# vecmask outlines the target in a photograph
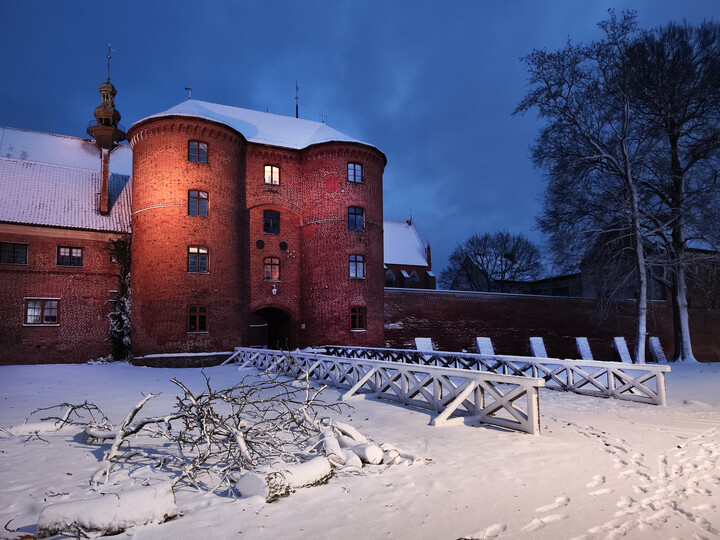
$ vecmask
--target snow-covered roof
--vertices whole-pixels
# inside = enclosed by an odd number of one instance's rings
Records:
[[[110,213],[104,216],[97,211],[100,186],[100,152],[92,140],[0,127],[0,186],[3,196],[0,206],[0,221],[5,222],[101,231],[130,232],[130,175],[132,158],[129,146],[121,146],[111,153],[110,162],[111,175],[109,179]]]
[[[384,264],[391,264],[421,266],[427,266],[427,262],[424,247],[415,228],[414,224],[403,221],[389,221],[387,220],[383,222],[384,234]]]
[[[149,117],[134,123],[133,127],[149,119],[170,116],[185,116],[206,119],[223,124],[242,134],[249,142],[298,150],[317,144],[335,141],[360,143],[369,146],[373,146],[350,137],[330,127],[325,123],[217,104],[191,99],[189,99],[163,112]]]
[[[100,152],[93,140],[76,137],[39,132],[0,126],[0,157],[40,163],[50,164],[90,170],[100,170]],[[124,144],[117,147],[111,154],[110,162],[111,172],[122,175],[130,176],[132,169],[132,152],[128,144]]]

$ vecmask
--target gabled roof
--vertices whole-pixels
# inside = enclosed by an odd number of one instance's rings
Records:
[[[3,196],[0,206],[0,222],[49,226],[97,231],[130,232],[130,173],[132,160],[131,149],[125,145],[119,147],[111,153],[110,166],[112,173],[109,179],[110,213],[104,217],[97,211],[100,186],[100,152],[91,140],[0,127],[0,186]]]
[[[350,137],[330,127],[325,123],[217,104],[191,99],[189,99],[163,112],[150,116],[133,124],[130,129],[147,120],[169,116],[182,116],[206,119],[223,124],[242,134],[249,142],[298,150],[306,148],[315,144],[337,141],[358,143],[368,146],[373,146]]]
[[[427,262],[425,253],[425,249],[413,224],[405,221],[390,221],[386,220],[383,222],[384,236],[384,264],[393,264],[415,266],[427,266]]]

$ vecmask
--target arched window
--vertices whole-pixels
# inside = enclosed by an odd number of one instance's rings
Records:
[[[409,284],[411,288],[418,288],[419,286],[419,277],[416,271],[414,271],[410,273],[409,280]]]
[[[386,279],[385,286],[388,287],[395,287],[396,277],[393,271],[389,269],[386,273]]]

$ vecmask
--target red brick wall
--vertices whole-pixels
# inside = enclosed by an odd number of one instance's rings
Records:
[[[117,290],[117,264],[111,263],[107,240],[119,235],[2,224],[2,241],[28,244],[28,265],[0,264],[0,301],[3,306],[3,314],[0,318],[0,364],[68,363],[83,362],[110,354],[108,339],[109,323],[107,316],[111,309],[110,290]],[[59,324],[55,326],[25,326],[25,298],[59,298]],[[83,268],[57,266],[57,249],[58,245],[83,247]]]
[[[132,338],[134,355],[169,352],[227,350],[243,342],[246,331],[248,296],[247,261],[247,218],[243,203],[245,182],[244,140],[229,129],[212,123],[189,119],[163,118],[136,124],[128,135],[133,148],[132,247]],[[208,273],[196,274],[187,272],[187,249],[191,244],[208,247]],[[187,327],[189,305],[205,305],[208,310],[208,332],[190,334]],[[208,191],[208,217],[188,216],[188,190]],[[205,142],[208,146],[208,163],[189,162],[187,145],[190,140]]]
[[[389,348],[414,348],[414,337],[431,337],[439,350],[476,352],[475,338],[479,336],[490,337],[498,354],[530,355],[529,338],[533,336],[543,336],[548,354],[552,357],[577,358],[575,337],[588,337],[595,358],[601,360],[616,360],[613,342],[614,336],[624,336],[632,351],[634,339],[634,302],[621,302],[602,321],[597,303],[592,300],[572,298],[437,291],[385,290],[385,341]],[[691,309],[691,331],[695,356],[702,361],[720,361],[720,337],[716,332],[720,319],[718,312],[701,309]],[[673,350],[672,315],[670,304],[662,302],[651,302],[649,306],[648,335],[659,336],[666,355],[670,360]]]

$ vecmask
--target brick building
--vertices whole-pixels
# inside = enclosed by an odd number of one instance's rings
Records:
[[[0,323],[0,363],[88,360],[109,354],[107,318],[117,286],[117,264],[111,260],[107,240],[131,235],[132,353],[137,356],[158,353],[220,351],[239,345],[302,346],[332,342],[353,345],[383,344],[383,242],[382,177],[387,158],[375,147],[351,138],[322,123],[191,100],[134,123],[127,132],[128,144],[117,144],[125,138],[114,103],[115,90],[108,80],[100,86],[101,101],[88,132],[94,140],[0,128],[0,181],[5,197],[0,213],[0,296],[7,315]]]
[[[424,247],[411,218],[406,221],[384,221],[384,245],[385,287],[406,288],[435,289],[436,285],[435,275],[432,271],[431,252],[429,244]]]

